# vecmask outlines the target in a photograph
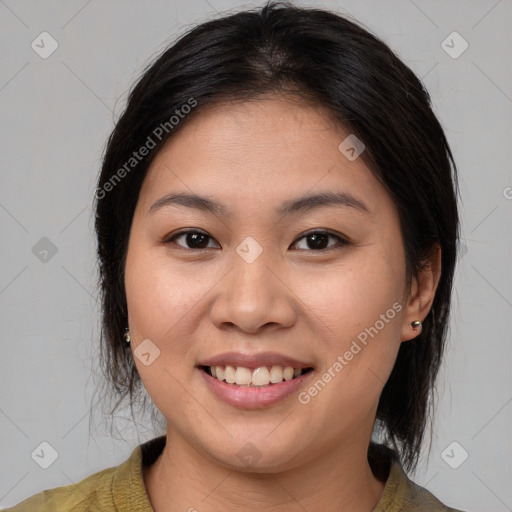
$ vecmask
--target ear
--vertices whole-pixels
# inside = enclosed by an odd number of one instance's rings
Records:
[[[441,274],[441,248],[437,243],[431,251],[417,277],[413,278],[406,308],[403,318],[402,329],[402,341],[407,341],[412,339],[421,333],[421,327],[412,328],[411,323],[417,320],[422,322],[429,312],[432,305]]]

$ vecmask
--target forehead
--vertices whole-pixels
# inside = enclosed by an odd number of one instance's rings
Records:
[[[361,158],[349,159],[338,147],[350,134],[340,125],[334,122],[332,115],[320,106],[277,96],[268,96],[260,99],[215,104],[197,111],[166,143],[154,160],[144,181],[140,199],[148,203],[176,190],[201,195],[215,196],[221,202],[233,205],[233,209],[255,205],[260,208],[294,197],[299,197],[316,190],[342,192],[371,198],[372,204],[390,200],[382,186]]]

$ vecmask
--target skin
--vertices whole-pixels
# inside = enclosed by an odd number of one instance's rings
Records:
[[[212,106],[202,110],[176,133],[157,155],[142,186],[131,229],[125,274],[132,351],[146,338],[159,348],[160,356],[147,366],[133,356],[147,393],[168,421],[167,444],[159,459],[142,475],[155,512],[197,510],[201,512],[224,510],[269,511],[372,511],[385,485],[374,477],[366,459],[380,393],[391,371],[400,345],[420,333],[409,325],[414,320],[424,320],[431,306],[439,276],[439,250],[408,290],[406,284],[404,251],[397,210],[390,197],[360,157],[350,162],[337,147],[348,136],[320,107],[270,94],[256,100]],[[307,405],[299,402],[296,392],[272,406],[252,410],[236,408],[218,399],[207,387],[196,366],[201,360],[229,351],[252,353],[275,351],[312,364],[316,380],[343,354],[362,331],[375,323],[396,302],[403,308]],[[368,207],[369,214],[348,206],[325,206],[279,219],[273,210],[284,201],[318,191],[344,191],[356,197]],[[194,193],[216,199],[232,211],[231,218],[181,206],[168,206],[150,214],[150,205],[170,192]],[[264,250],[250,265],[237,254],[236,247],[250,235]],[[329,236],[324,250],[316,249],[304,234],[328,229],[348,240],[348,244]],[[236,454],[248,441],[254,444],[262,456],[255,466],[248,469]],[[166,244],[162,243],[183,228],[194,228],[208,235],[200,249],[183,235]]]

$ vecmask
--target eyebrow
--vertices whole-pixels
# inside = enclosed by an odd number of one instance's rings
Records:
[[[276,210],[277,217],[281,218],[323,207],[335,206],[339,206],[352,208],[366,214],[371,214],[370,210],[361,200],[346,192],[336,192],[326,191],[304,196],[296,199],[284,201]],[[193,194],[180,192],[182,193],[170,193],[159,199],[150,207],[149,213],[152,214],[161,209],[168,206],[181,206],[211,213],[220,216],[231,217],[232,213],[226,206],[210,198]]]

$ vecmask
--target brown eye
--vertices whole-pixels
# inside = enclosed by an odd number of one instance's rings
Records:
[[[306,241],[306,247],[299,248],[299,250],[311,250],[318,251],[330,249],[333,247],[346,245],[348,242],[344,239],[338,235],[325,231],[317,231],[313,232],[310,232],[298,239],[299,241],[305,239]],[[332,239],[337,239],[338,243],[328,245],[330,237]],[[296,245],[299,242],[295,242]]]
[[[186,249],[204,249],[209,248],[208,245],[209,240],[213,240],[214,239],[205,233],[195,230],[185,230],[187,231],[182,231],[165,240],[164,242],[165,244],[174,243],[179,246]],[[184,245],[175,241],[181,238],[184,238],[185,245]]]
[[[314,231],[306,234],[299,238],[293,245],[297,245],[302,240],[306,240],[306,246],[297,248],[300,250],[311,250],[317,252],[345,245],[349,243],[339,235],[326,231]],[[184,249],[194,250],[198,250],[210,248],[214,248],[214,246],[208,246],[209,242],[215,239],[203,232],[195,230],[184,230],[177,233],[163,241],[164,244],[168,244],[173,243]],[[329,244],[329,240],[337,240],[337,243],[333,243]],[[178,239],[183,239],[185,242],[177,243]]]

